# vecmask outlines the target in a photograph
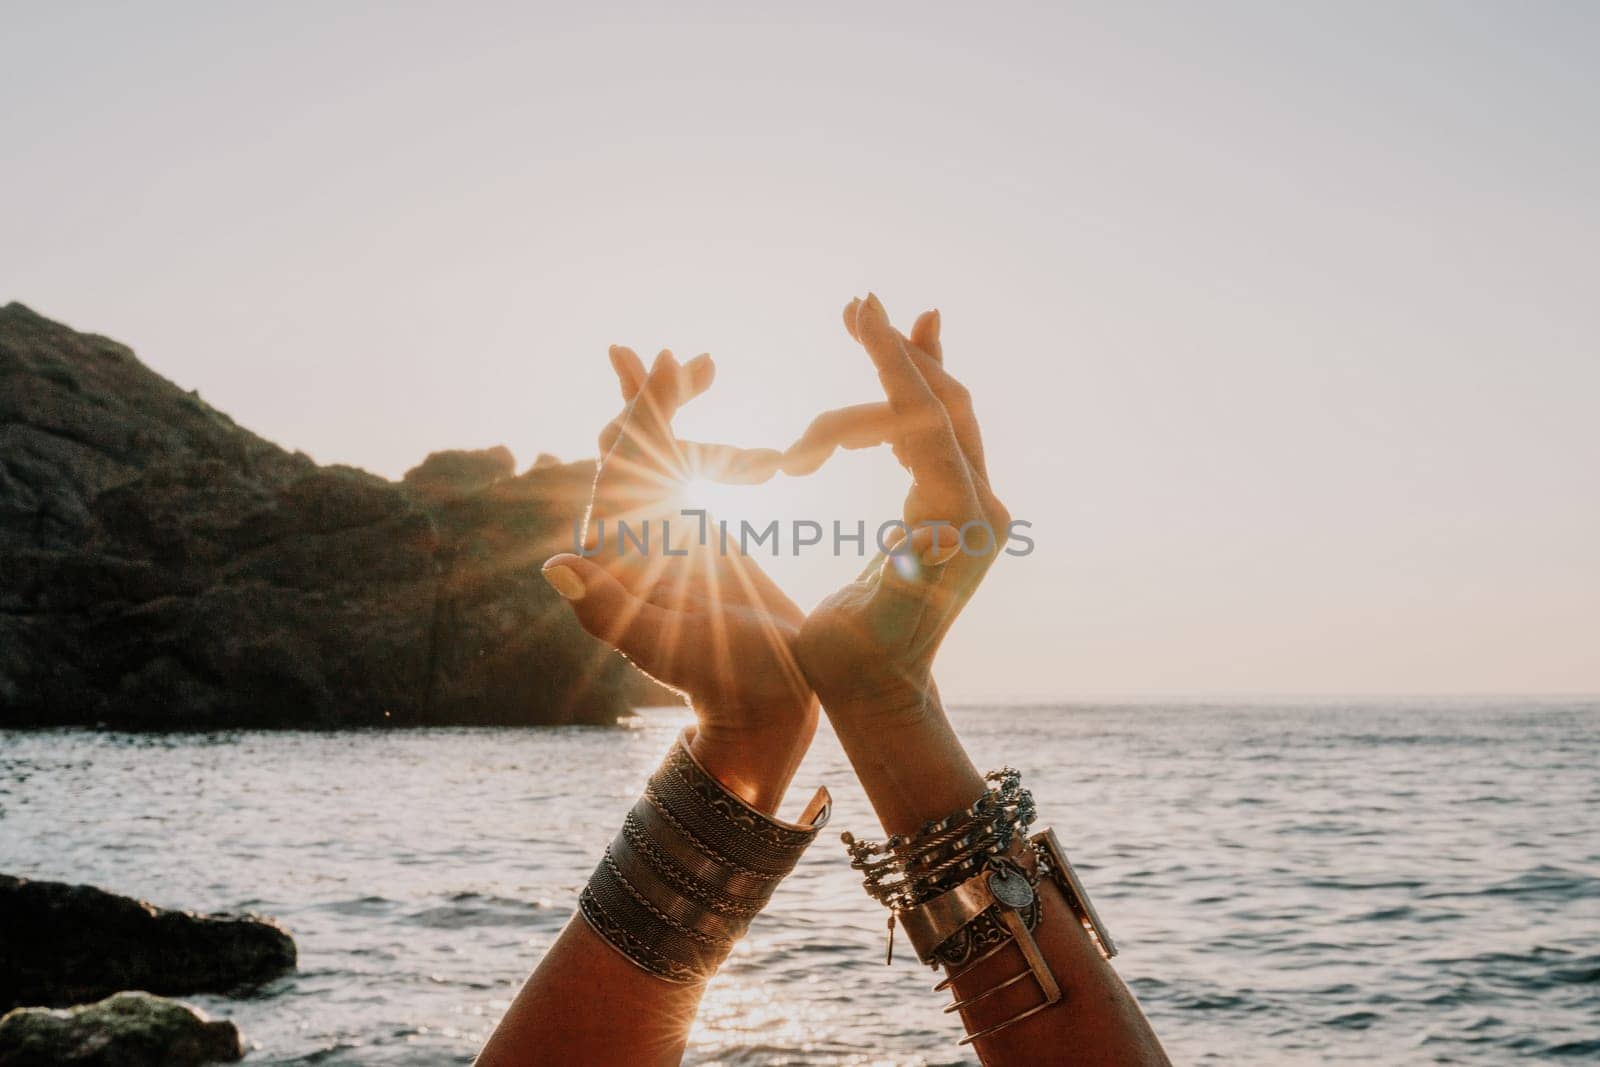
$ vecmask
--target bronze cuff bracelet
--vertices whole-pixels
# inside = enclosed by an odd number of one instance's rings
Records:
[[[864,872],[867,892],[890,908],[888,961],[892,960],[894,927],[898,920],[923,964],[949,967],[948,975],[934,990],[945,990],[979,964],[1015,943],[1027,967],[985,990],[946,1005],[945,1012],[961,1011],[1003,989],[1032,978],[1041,998],[1025,1010],[971,1033],[961,1043],[966,1044],[1037,1014],[1062,1000],[1065,995],[1031,933],[1043,916],[1037,886],[1043,876],[1055,882],[1074,918],[1081,924],[1103,957],[1110,959],[1117,951],[1052,830],[1047,828],[1033,835],[1020,855],[1009,852],[1014,839],[1025,836],[1035,807],[1015,770],[1008,768],[986,776],[990,785],[984,796],[968,808],[924,825],[917,833],[880,843],[857,842],[848,832],[843,837],[855,868]]]
[[[579,911],[591,928],[635,965],[669,982],[700,982],[713,975],[782,879],[788,874],[828,820],[832,803],[826,789],[818,789],[797,825],[767,817],[727,790],[694,759],[687,746],[688,730],[676,741],[608,848],[579,898]]]

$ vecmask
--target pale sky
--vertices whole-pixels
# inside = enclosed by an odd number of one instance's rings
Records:
[[[781,446],[819,410],[876,397],[876,377],[838,323],[841,304],[871,287],[903,324],[930,305],[944,312],[947,364],[975,393],[997,492],[1034,527],[1035,554],[1000,564],[947,643],[939,672],[948,697],[970,701],[1120,693],[1596,692],[1600,682],[1600,10],[1586,4],[762,5],[436,5],[434,14],[352,5],[89,5],[7,4],[0,45],[0,298],[131,344],[150,366],[282,445],[396,477],[433,449],[507,444],[525,465],[541,450],[579,458],[618,405],[604,353],[608,342],[718,356],[719,385],[683,415],[685,434]],[[807,482],[780,481],[739,500],[752,516],[884,519],[897,515],[906,480],[888,455],[841,459]],[[804,606],[856,573],[861,561],[812,555],[770,568]]]

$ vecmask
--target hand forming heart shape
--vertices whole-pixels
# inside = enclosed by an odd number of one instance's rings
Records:
[[[872,294],[845,307],[845,326],[874,362],[887,400],[834,410],[818,416],[795,444],[783,452],[682,441],[670,426],[678,408],[710,387],[715,368],[707,354],[680,365],[670,352],[662,352],[648,372],[632,350],[614,346],[610,356],[622,388],[625,410],[600,433],[601,460],[586,521],[587,545],[598,546],[595,555],[559,554],[545,563],[546,579],[568,600],[582,625],[660,681],[685,693],[698,717],[697,754],[726,784],[758,806],[782,793],[815,728],[818,696],[832,715],[889,722],[915,720],[936,697],[930,670],[939,644],[998,554],[1009,516],[990,488],[969,393],[944,367],[938,311],[921,314],[907,336],[894,328],[878,299]],[[816,471],[837,448],[858,449],[887,443],[914,478],[903,511],[909,542],[804,615],[749,556],[717,544],[657,540],[657,551],[628,552],[596,535],[598,521],[669,513],[674,489],[690,471],[719,480],[753,485],[780,471],[797,476]],[[965,535],[975,527],[988,531],[976,552]]]

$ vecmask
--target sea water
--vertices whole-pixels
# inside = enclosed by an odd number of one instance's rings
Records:
[[[1117,962],[1177,1064],[1600,1062],[1600,701],[1522,699],[1117,703],[957,708],[954,719],[980,766],[1017,765],[1036,794],[1041,822],[1055,826],[1123,952]],[[299,943],[299,971],[247,996],[187,998],[242,1028],[253,1064],[466,1064],[563,923],[600,853],[686,715],[664,710],[616,727],[139,735],[85,732],[0,732],[0,872],[98,885],[173,908],[254,911],[280,919]],[[885,913],[866,897],[844,859],[838,831],[876,835],[878,826],[826,727],[791,790],[789,810],[826,782],[836,799],[835,818],[710,987],[685,1060],[692,1064],[974,1064],[931,986],[936,977],[904,952],[884,966]]]

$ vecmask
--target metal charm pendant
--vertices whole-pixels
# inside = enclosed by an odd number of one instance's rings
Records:
[[[988,880],[988,888],[998,902],[1014,910],[1021,910],[1032,904],[1034,899],[1034,890],[1025,877],[1004,867],[991,874]]]
[[[1032,1007],[972,1033],[959,1043],[966,1044],[1027,1019],[1063,1000],[1064,994],[1029,929],[1023,913],[1036,904],[1035,890],[1028,877],[1012,863],[997,867],[982,883],[995,904],[990,914],[997,917],[1006,936],[1000,943],[946,978],[936,989],[948,988],[984,960],[1013,944],[1020,948],[1026,968],[988,989],[946,1005],[945,1012],[961,1011],[1003,989],[1031,979],[1041,993],[1041,1000]]]

